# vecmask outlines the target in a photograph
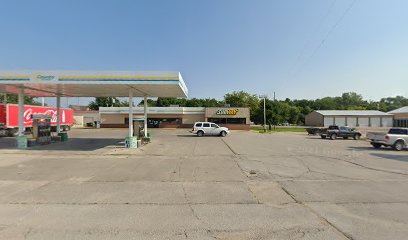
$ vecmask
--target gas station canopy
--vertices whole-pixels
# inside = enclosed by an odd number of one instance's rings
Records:
[[[51,97],[55,96],[76,97],[125,97],[129,96],[129,91],[131,91],[134,97],[187,97],[188,91],[180,72],[144,71],[42,71],[21,70],[17,71],[0,71],[0,92],[6,93],[19,94],[19,89],[24,88],[24,95],[36,97]]]
[[[180,72],[136,71],[41,71],[21,70],[19,71],[0,71],[0,92],[14,94],[18,94],[18,106],[19,112],[18,129],[19,138],[17,146],[24,148],[27,144],[27,140],[24,135],[24,96],[41,97],[56,97],[57,119],[57,133],[60,133],[60,102],[61,97],[129,97],[129,103],[133,103],[133,97],[144,97],[144,136],[147,137],[147,97],[187,97],[188,91]],[[129,138],[133,138],[133,104],[129,104]]]

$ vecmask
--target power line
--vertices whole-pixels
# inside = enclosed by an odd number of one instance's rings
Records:
[[[293,69],[300,63],[306,50],[309,46],[313,38],[311,37],[313,36],[319,32],[323,25],[326,20],[332,11],[333,8],[337,1],[338,0],[333,0],[326,12],[322,17],[319,22],[319,23],[316,27],[311,35],[308,39],[304,44],[301,51],[300,52],[293,65],[290,69],[290,73],[292,73]]]
[[[349,6],[348,6],[340,17],[329,30],[326,34],[325,36],[316,47],[313,52],[309,57],[308,59],[312,59],[320,48],[324,45],[327,40],[331,35],[334,31],[339,25],[345,17],[348,14],[355,4],[357,0],[353,0]],[[307,60],[295,73],[293,76],[296,76],[303,68],[307,63]]]

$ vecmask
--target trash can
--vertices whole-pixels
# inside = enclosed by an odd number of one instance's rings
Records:
[[[151,139],[152,137],[152,135],[149,131],[147,134],[147,137]]]
[[[17,148],[22,149],[26,149],[28,146],[28,140],[27,136],[17,136],[16,141]]]
[[[128,148],[135,148],[139,147],[137,145],[137,137],[126,137],[125,140],[125,147]]]
[[[137,140],[137,147],[140,148],[142,144],[142,141],[141,140]]]
[[[68,141],[68,136],[67,132],[62,132],[58,133],[58,136],[62,137],[61,138],[61,142],[65,142]]]

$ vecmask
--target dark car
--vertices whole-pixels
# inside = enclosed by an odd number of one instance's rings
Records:
[[[360,139],[360,138],[362,134],[354,129],[350,127],[344,126],[331,125],[329,128],[324,131],[320,133],[321,138],[326,139],[324,138],[329,138],[333,140],[334,140],[339,137],[341,137],[344,139],[352,138],[356,140]]]

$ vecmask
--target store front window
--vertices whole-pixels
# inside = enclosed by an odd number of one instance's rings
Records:
[[[208,118],[209,123],[210,122],[213,122],[219,124],[246,124],[246,118]]]
[[[160,127],[161,124],[175,125],[183,123],[181,118],[148,118],[147,121],[148,128],[156,128]],[[125,124],[128,124],[129,122],[129,118],[125,118]]]
[[[401,119],[399,120],[395,120],[396,124],[394,124],[398,127],[408,127],[408,119]]]
[[[161,126],[159,125],[177,125],[182,123],[182,119],[180,118],[148,118],[148,127],[155,127],[157,128]]]

